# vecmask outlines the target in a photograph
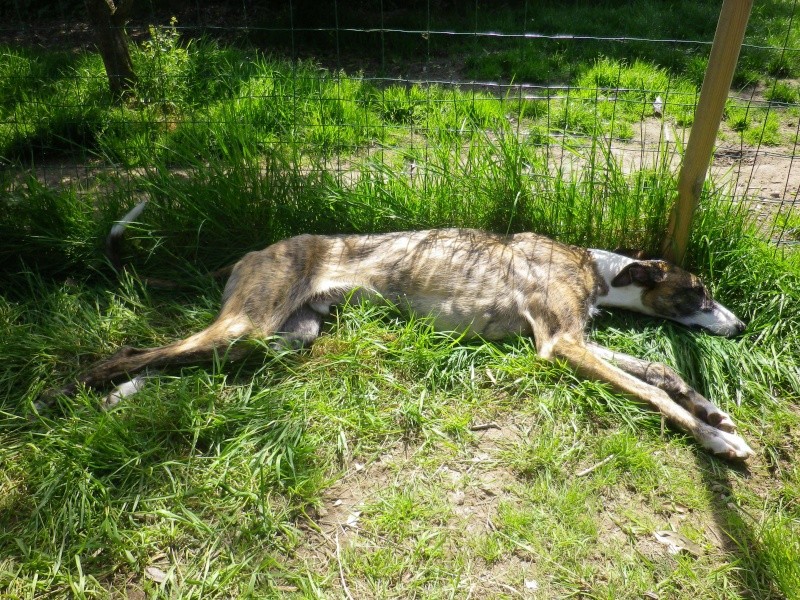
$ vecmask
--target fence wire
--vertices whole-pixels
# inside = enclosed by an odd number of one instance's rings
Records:
[[[535,7],[527,2],[516,7],[521,23],[492,22],[493,7],[480,3],[456,9],[443,2],[415,3],[419,26],[394,26],[400,5],[364,2],[360,12],[338,3],[195,3],[173,20],[155,3],[127,24],[140,83],[134,99],[111,111],[102,110],[106,81],[86,36],[91,33],[82,16],[59,2],[53,15],[29,16],[23,1],[3,10],[8,26],[0,29],[2,84],[0,132],[0,157],[9,189],[34,178],[46,186],[94,192],[103,178],[136,179],[153,164],[174,164],[177,172],[197,165],[190,156],[169,157],[169,152],[230,153],[228,130],[237,129],[248,153],[286,146],[299,169],[322,168],[345,186],[368,164],[371,170],[403,170],[426,186],[429,160],[446,140],[463,139],[453,161],[464,161],[481,143],[496,149],[498,137],[509,136],[544,153],[551,168],[531,176],[559,178],[574,176],[592,162],[591,177],[607,182],[598,152],[626,173],[662,168],[675,174],[689,131],[714,27],[707,39],[682,39],[616,34],[611,23],[605,35],[527,30]],[[745,72],[730,95],[711,168],[711,185],[723,188],[735,203],[745,201],[763,223],[763,232],[779,246],[799,243],[800,54],[796,0],[783,4],[785,30],[769,38],[780,43],[747,42],[742,49],[743,64],[767,66],[758,84]],[[440,26],[449,11],[456,14],[462,27]],[[314,147],[319,160],[308,161]]]

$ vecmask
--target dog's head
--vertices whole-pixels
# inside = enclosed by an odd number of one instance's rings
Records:
[[[700,327],[714,334],[729,337],[742,333],[746,325],[723,305],[713,299],[709,291],[698,277],[681,268],[662,260],[635,260],[622,268],[613,278],[610,283],[612,288],[621,288],[633,286],[640,289],[641,310],[646,313],[670,319],[688,326]]]

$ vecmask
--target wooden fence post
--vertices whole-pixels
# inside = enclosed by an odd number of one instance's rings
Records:
[[[699,201],[725,104],[731,84],[752,6],[754,0],[724,0],[721,10],[713,43],[695,115],[678,181],[678,197],[671,214],[667,231],[662,243],[661,250],[664,257],[678,264],[682,263],[687,249],[693,215]]]

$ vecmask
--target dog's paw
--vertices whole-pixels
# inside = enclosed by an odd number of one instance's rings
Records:
[[[736,429],[736,426],[731,417],[726,413],[718,409],[714,411],[709,412],[706,417],[706,422],[713,427],[727,433],[735,433]]]
[[[56,403],[59,397],[73,398],[76,394],[79,387],[74,383],[72,383],[60,388],[50,389],[42,392],[33,404],[34,412],[37,414],[43,411],[51,409]]]
[[[674,398],[679,404],[685,408],[700,420],[717,429],[730,433],[735,433],[736,426],[730,415],[720,409],[700,394],[691,388],[687,388],[679,393]]]
[[[142,389],[146,381],[146,376],[138,375],[130,380],[116,386],[104,399],[103,404],[103,408],[108,409],[114,406],[124,399],[135,394]]]
[[[701,429],[701,433],[699,440],[703,446],[719,457],[734,461],[745,461],[752,457],[755,453],[743,438],[737,434],[721,430],[711,426],[706,426]]]

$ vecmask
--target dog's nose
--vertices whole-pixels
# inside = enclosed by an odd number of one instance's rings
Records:
[[[730,324],[724,336],[729,338],[738,336],[744,332],[746,328],[746,324],[737,318],[734,323]]]

